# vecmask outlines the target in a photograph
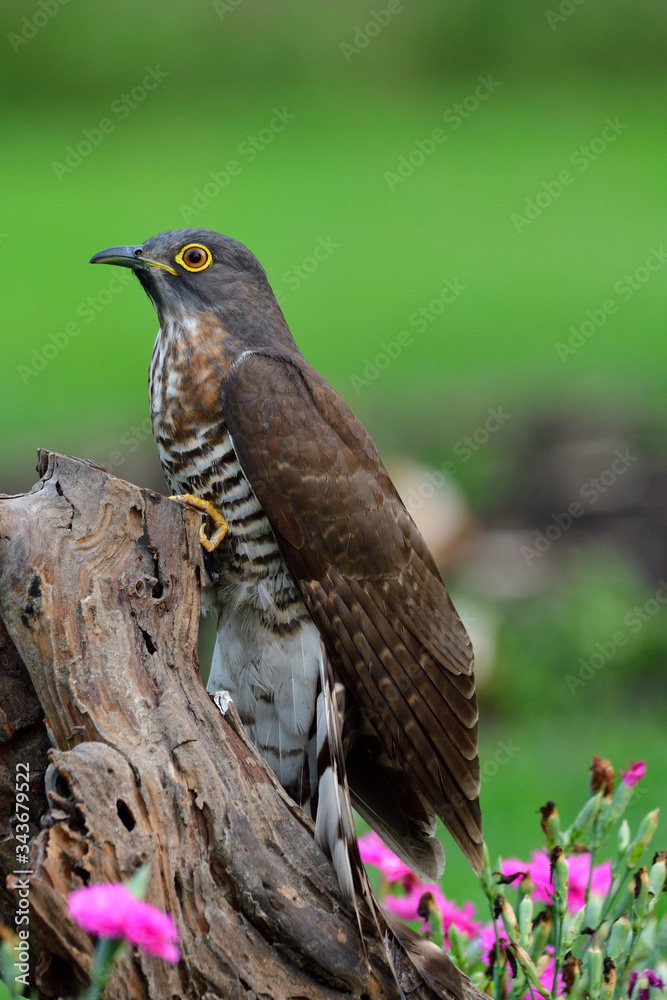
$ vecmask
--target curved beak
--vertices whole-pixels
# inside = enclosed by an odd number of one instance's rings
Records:
[[[142,245],[136,246],[122,246],[107,249],[97,253],[90,259],[89,263],[104,263],[128,267],[134,270],[144,270],[150,267],[160,267],[177,276],[178,272],[169,265],[144,257]]]

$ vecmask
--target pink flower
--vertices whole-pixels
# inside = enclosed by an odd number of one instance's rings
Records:
[[[517,858],[506,859],[502,864],[503,875],[509,875],[528,870],[535,887],[532,897],[537,901],[551,902],[553,897],[553,887],[551,883],[549,857],[543,852],[535,851],[529,865]],[[591,859],[589,854],[579,854],[568,857],[569,878],[568,907],[575,912],[584,905],[590,871]],[[591,893],[597,895],[605,895],[611,884],[611,862],[606,862],[594,868],[591,883]]]
[[[174,943],[177,939],[178,932],[170,916],[133,896],[124,884],[110,883],[76,889],[70,894],[68,902],[69,913],[84,930],[99,937],[118,939],[122,938],[152,954],[161,957],[170,962],[178,962],[180,958],[179,950]]]
[[[387,848],[376,832],[372,831],[360,838],[358,842],[362,861],[366,864],[370,864],[380,869],[386,882],[394,882],[407,878],[416,881],[416,877],[412,871],[394,852]]]
[[[444,896],[439,886],[422,883],[407,865],[403,862],[386,846],[375,832],[370,832],[359,839],[360,854],[363,862],[379,868],[386,882],[400,885],[405,891],[405,895],[386,895],[383,900],[383,905],[391,912],[407,922],[418,920],[417,908],[422,895],[427,891],[432,892],[442,914],[445,933],[452,924],[456,925],[461,932],[472,938],[479,934],[481,926],[473,917],[475,911],[474,904],[467,902],[461,909]],[[428,925],[425,921],[422,930],[428,930]]]
[[[482,925],[474,919],[475,908],[473,904],[468,902],[461,908],[445,897],[438,885],[429,886],[417,881],[409,887],[406,896],[386,895],[382,903],[388,910],[406,921],[412,921],[419,920],[417,910],[422,894],[427,891],[431,891],[442,914],[445,935],[451,925],[455,925],[459,931],[471,939],[477,937],[480,933]],[[426,932],[429,926],[425,922],[421,929]]]
[[[623,782],[630,788],[634,787],[646,774],[647,770],[646,763],[643,761],[634,762],[631,758],[629,770],[625,772],[619,769]]]
[[[539,978],[541,983],[547,990],[552,991],[554,982],[555,962],[553,954],[553,950],[550,946],[547,950],[551,955],[548,963],[544,969],[540,974]],[[555,995],[562,995],[564,989],[562,979],[559,973],[558,987]],[[528,1000],[531,995],[529,991],[525,996],[524,1000]]]
[[[488,923],[481,928],[478,935],[479,940],[483,947],[482,954],[483,961],[488,965],[490,963],[491,953],[497,942],[497,939],[506,944],[507,942],[506,933],[502,921],[499,917],[495,923]]]
[[[649,1000],[650,996],[650,988],[663,989],[664,985],[663,980],[652,970],[646,969],[641,973],[635,971],[631,974],[629,983],[628,996],[632,998],[633,990],[639,978],[639,987],[637,995],[637,1000]]]
[[[502,952],[508,943],[504,927],[500,919],[494,923],[490,923],[481,928],[478,937],[483,946],[482,959],[486,965],[490,965],[492,952],[496,945],[496,936],[501,946],[501,954],[500,961],[503,962]],[[552,946],[547,946],[546,951],[549,955],[549,961],[539,976],[541,984],[548,990],[552,990],[555,964]],[[529,990],[523,995],[523,1000],[535,1000],[537,993]],[[563,991],[562,980],[559,973],[559,987],[556,995],[561,995]],[[507,966],[511,977],[511,966]]]

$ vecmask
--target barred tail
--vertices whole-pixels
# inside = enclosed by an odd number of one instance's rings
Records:
[[[311,802],[311,808],[315,821],[315,840],[332,862],[343,894],[355,911],[362,941],[363,937],[357,903],[357,895],[366,896],[367,879],[359,853],[345,768],[345,753],[343,743],[343,726],[346,713],[347,694],[344,686],[335,676],[331,662],[323,645],[320,660],[320,676],[316,705],[316,792]]]
[[[337,679],[329,657],[322,644],[316,712],[316,761],[311,758],[310,767],[317,766],[316,792],[311,800],[311,809],[315,819],[315,840],[334,866],[342,893],[355,910],[364,956],[368,958],[358,904],[359,897],[363,900],[380,936],[402,1000],[407,1000],[399,979],[403,952],[407,953],[424,979],[441,1000],[463,1000],[463,988],[459,972],[441,949],[413,932],[399,921],[381,911],[372,890],[359,852],[345,765],[346,755],[359,733],[356,707],[349,703],[345,686]]]

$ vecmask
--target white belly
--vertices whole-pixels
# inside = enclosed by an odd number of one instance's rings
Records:
[[[315,777],[307,766],[309,738],[314,720],[321,652],[319,631],[312,621],[300,623],[294,634],[278,636],[263,625],[250,606],[240,607],[229,606],[221,608],[215,648],[207,687],[209,691],[225,690],[229,692],[250,737],[276,774],[280,782],[296,800],[302,802],[308,797],[310,779]]]

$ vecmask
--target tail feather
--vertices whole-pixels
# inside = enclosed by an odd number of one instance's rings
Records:
[[[351,712],[346,714],[347,693],[343,684],[337,680],[326,650],[322,647],[316,717],[317,775],[317,793],[311,802],[315,815],[315,840],[334,865],[342,892],[355,911],[364,955],[368,961],[358,899],[363,901],[383,943],[386,955],[402,1000],[406,997],[399,978],[403,952],[408,955],[419,972],[440,1000],[463,1000],[463,989],[459,972],[441,949],[421,937],[381,910],[372,890],[359,853],[347,775],[343,732],[346,721],[345,744],[356,737],[349,732]],[[415,807],[421,822],[430,828],[430,819],[424,805]]]
[[[442,949],[427,939],[421,936],[392,915],[383,911],[383,917],[389,929],[389,933],[407,955],[424,980],[440,998],[463,1000],[465,994],[461,974]]]
[[[414,787],[405,771],[391,761],[376,733],[368,722],[363,723],[354,745],[346,757],[347,774],[353,806],[370,826],[377,831],[388,846],[424,881],[430,884],[437,882],[444,872],[445,857],[442,845],[435,835],[437,821],[435,812]]]
[[[320,680],[316,704],[317,794],[311,805],[315,814],[315,840],[334,865],[342,892],[355,911],[362,942],[364,941],[357,901],[357,893],[364,895],[365,872],[359,853],[346,774],[344,751],[342,741],[342,726],[346,704],[346,690],[343,684],[335,678],[333,668],[323,645],[320,660]]]

